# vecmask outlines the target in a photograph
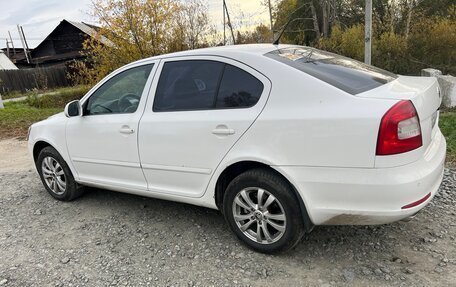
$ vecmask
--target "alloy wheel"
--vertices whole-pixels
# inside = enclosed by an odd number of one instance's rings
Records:
[[[64,171],[60,164],[52,157],[48,156],[43,159],[41,168],[42,172],[42,175],[47,186],[51,191],[57,195],[61,195],[65,192],[66,188],[66,179]]]
[[[277,198],[265,189],[254,187],[250,187],[242,190],[237,194],[233,202],[232,208],[233,216],[237,226],[243,233],[247,237],[253,241],[262,244],[271,244],[278,241],[283,235],[286,229],[286,215],[283,207]]]

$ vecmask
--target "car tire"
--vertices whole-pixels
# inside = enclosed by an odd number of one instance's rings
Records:
[[[305,230],[298,201],[288,181],[271,170],[265,169],[252,169],[241,174],[231,181],[226,190],[223,203],[223,214],[231,229],[241,241],[254,250],[264,253],[274,253],[283,252],[291,249],[299,243],[303,235]]]
[[[54,148],[49,146],[41,150],[36,162],[36,167],[42,182],[48,193],[56,199],[62,201],[71,201],[82,195],[83,191],[83,187],[76,182],[66,162]]]

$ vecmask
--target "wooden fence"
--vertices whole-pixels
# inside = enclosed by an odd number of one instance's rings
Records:
[[[46,67],[44,68],[36,68],[13,70],[0,70],[0,93],[6,94],[15,91],[27,92],[27,90],[38,89],[43,89],[61,87],[69,86],[71,84],[67,77],[67,71],[66,67]]]

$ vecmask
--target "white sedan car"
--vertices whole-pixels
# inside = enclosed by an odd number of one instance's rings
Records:
[[[399,76],[354,60],[312,48],[299,46],[263,44],[209,48],[153,57],[129,64],[115,71],[91,89],[81,100],[69,103],[63,112],[32,126],[29,133],[29,148],[46,190],[56,199],[68,201],[81,195],[84,185],[220,209],[234,233],[251,248],[261,252],[280,252],[291,248],[315,225],[384,224],[410,217],[424,207],[436,193],[442,180],[447,143],[438,128],[440,93],[436,78]]]

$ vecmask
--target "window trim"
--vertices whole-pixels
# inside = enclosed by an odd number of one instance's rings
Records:
[[[263,96],[268,98],[271,88],[271,81],[265,76],[260,72],[250,66],[230,58],[226,58],[236,63],[236,64],[225,61],[224,57],[207,55],[209,56],[199,56],[187,56],[183,57],[167,58],[163,60],[160,64],[156,82],[154,86],[154,95],[152,100],[152,112],[157,113],[187,112],[194,111],[198,112],[203,111],[216,111],[231,110],[235,109],[238,110],[249,109],[254,107],[261,101]],[[203,108],[181,109],[166,110],[160,111],[161,110],[156,110],[154,106],[156,98],[156,93],[164,67],[167,63],[174,62],[182,62],[185,61],[210,61],[219,63],[223,64],[223,69],[218,81],[213,106],[212,108]],[[221,83],[225,71],[226,65],[230,65],[243,71],[249,74],[256,79],[263,85],[263,89],[260,96],[258,100],[255,104],[250,106],[236,107],[216,108],[216,104]],[[250,69],[256,72],[269,81],[269,90],[267,91],[267,95],[263,95],[265,92],[268,85],[265,84],[265,80],[260,78],[247,70]],[[248,69],[244,68],[248,66]]]
[[[144,106],[146,105],[156,72],[159,68],[160,60],[150,60],[131,63],[121,67],[115,70],[106,76],[91,88],[80,100],[80,104],[83,112],[81,117],[104,116],[127,115],[133,115],[137,113],[141,107],[144,111]],[[124,113],[126,112],[118,113],[91,114],[84,114],[85,109],[89,99],[91,97],[106,83],[116,76],[120,74],[129,70],[148,65],[152,65],[151,70],[144,86],[144,88],[140,98],[140,102],[135,112],[131,113]]]

